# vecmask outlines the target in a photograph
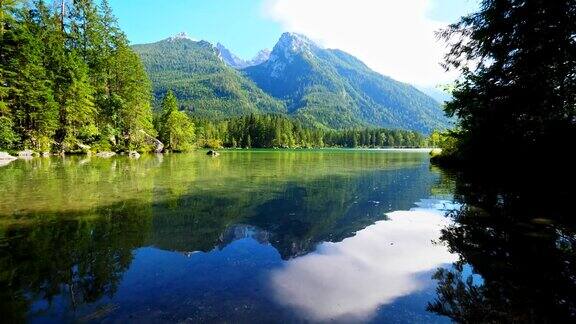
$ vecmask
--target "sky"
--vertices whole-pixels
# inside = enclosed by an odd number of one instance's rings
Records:
[[[477,0],[163,0],[109,0],[120,25],[133,44],[154,42],[185,31],[191,38],[206,40],[213,43],[220,42],[237,55],[246,59],[253,57],[262,48],[271,49],[284,31],[303,33],[324,47],[341,49],[361,59],[372,69],[401,81],[424,87],[431,87],[450,82],[456,76],[446,72],[439,66],[445,46],[435,38],[434,31],[477,9]]]

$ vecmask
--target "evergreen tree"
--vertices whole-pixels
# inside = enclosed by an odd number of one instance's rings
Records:
[[[446,110],[449,115],[458,117],[461,131],[458,135],[459,143],[456,152],[457,157],[468,162],[483,160],[486,152],[493,152],[492,156],[513,158],[529,152],[562,148],[566,144],[565,139],[576,138],[576,43],[574,39],[576,32],[576,0],[482,0],[479,11],[463,18],[440,34],[453,46],[446,57],[445,68],[460,70],[463,78],[457,82],[453,94],[454,100],[447,104]]]
[[[14,125],[13,121],[9,118],[5,116],[0,116],[0,149],[10,149],[16,146],[19,141],[20,140],[18,136],[13,130]]]
[[[14,129],[13,115],[10,108],[9,102],[10,98],[10,94],[16,90],[8,80],[16,75],[16,71],[11,71],[8,66],[17,48],[15,40],[15,36],[14,29],[17,27],[14,15],[16,10],[16,6],[19,1],[13,0],[0,1],[0,148],[11,148],[19,142],[19,138]]]
[[[120,140],[124,143],[124,147],[130,149],[137,149],[145,146],[145,136],[142,134],[156,135],[152,123],[152,116],[151,103],[152,99],[150,82],[139,58],[126,44],[121,44],[113,54],[110,64],[111,77],[109,81],[110,97],[108,109],[104,109],[104,113],[108,112],[120,136]]]
[[[159,131],[160,139],[165,145],[166,149],[174,151],[185,151],[190,150],[193,146],[195,135],[194,125],[186,113],[179,111],[179,107],[178,102],[172,91],[168,91],[162,102],[162,108],[159,125]]]
[[[57,104],[54,98],[51,81],[44,65],[44,57],[45,45],[41,36],[44,31],[38,23],[37,11],[20,10],[21,22],[10,32],[13,33],[13,39],[18,45],[7,65],[7,69],[13,72],[6,81],[15,89],[11,93],[11,108],[15,124],[15,128],[23,142],[23,147],[44,151],[50,151],[52,144],[52,140],[58,125],[58,119]]]
[[[99,131],[95,123],[95,119],[97,113],[93,95],[94,91],[89,81],[88,72],[88,67],[73,53],[69,54],[70,82],[66,89],[61,107],[60,117],[62,133],[62,145],[64,150],[67,151],[76,146],[86,143],[92,143],[99,134]]]

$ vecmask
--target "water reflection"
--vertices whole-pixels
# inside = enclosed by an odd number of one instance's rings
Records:
[[[447,316],[458,322],[515,323],[568,323],[576,320],[576,230],[573,207],[569,202],[574,198],[574,187],[558,185],[564,181],[571,184],[569,174],[547,174],[540,178],[536,173],[527,178],[527,173],[515,174],[508,171],[502,174],[494,170],[490,173],[466,171],[457,175],[455,198],[463,206],[451,214],[456,222],[443,230],[441,239],[459,258],[452,269],[441,269],[434,275],[439,281],[436,300],[428,305],[429,311]]]
[[[151,210],[138,205],[139,213],[132,213],[134,205],[128,202],[114,208],[114,215],[105,211],[94,214],[85,214],[85,218],[97,216],[97,219],[77,220],[69,220],[61,222],[52,222],[32,227],[23,227],[3,228],[0,232],[0,313],[4,322],[11,323],[24,322],[26,319],[45,316],[65,305],[66,310],[73,311],[85,304],[96,302],[106,296],[111,297],[116,293],[124,273],[130,266],[133,260],[133,249],[144,244],[146,234],[150,229],[149,216]]]
[[[214,160],[201,155],[142,156],[138,161],[120,157],[108,160],[71,158],[18,160],[0,169],[0,311],[2,322],[136,322],[250,322],[357,321],[388,322],[435,322],[450,319],[459,322],[573,322],[576,316],[576,223],[570,203],[575,190],[564,191],[553,183],[525,176],[507,182],[504,174],[468,172],[452,175],[429,167],[425,153],[324,152],[229,152]],[[421,199],[439,195],[447,200]],[[549,179],[569,179],[570,174]],[[451,210],[446,219],[442,210]]]
[[[408,295],[428,287],[430,282],[419,275],[456,260],[456,256],[448,252],[445,246],[433,243],[439,238],[441,229],[450,224],[442,211],[436,210],[417,209],[409,211],[399,211],[388,214],[388,220],[379,222],[360,231],[354,236],[337,243],[323,243],[312,253],[289,261],[280,269],[272,271],[271,279],[274,293],[279,302],[290,306],[303,313],[307,320],[320,321],[365,321],[374,317],[379,306],[391,303],[400,297]]]
[[[162,158],[144,157],[137,161],[121,158],[106,160],[47,159],[15,162],[0,171],[0,194],[8,199],[0,200],[0,313],[9,315],[8,321],[125,321],[144,320],[173,322],[188,320],[202,321],[301,320],[290,307],[275,300],[270,289],[270,271],[281,268],[286,260],[295,260],[315,250],[320,242],[339,242],[384,218],[388,211],[409,209],[420,198],[429,196],[431,188],[438,180],[438,174],[429,171],[426,154],[378,153],[283,152],[241,153],[233,152],[216,160],[200,155],[173,155]]]

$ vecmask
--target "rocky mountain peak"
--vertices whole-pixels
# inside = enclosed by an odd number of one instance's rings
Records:
[[[271,52],[269,49],[263,49],[258,52],[254,58],[250,61],[250,65],[252,66],[254,65],[258,65],[265,62],[270,58]]]
[[[168,38],[168,40],[172,41],[181,40],[186,40],[197,41],[197,40],[191,37],[185,32],[181,32],[177,34]]]

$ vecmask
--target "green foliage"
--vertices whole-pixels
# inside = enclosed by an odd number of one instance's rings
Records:
[[[530,1],[512,0],[483,0],[479,11],[463,18],[442,32],[441,36],[452,46],[445,63],[446,68],[460,71],[463,77],[456,84],[453,93],[454,100],[447,104],[445,112],[458,118],[461,130],[457,151],[464,162],[482,161],[488,150],[494,155],[510,160],[537,151],[551,151],[565,148],[567,139],[576,138],[576,62],[575,58],[576,46],[574,39],[576,32],[576,2],[572,0],[547,1],[543,0]]]
[[[169,91],[164,99],[162,103],[162,109],[160,119],[158,126],[160,138],[167,150],[176,151],[187,151],[192,149],[195,137],[194,125],[187,114],[178,110],[178,102],[172,91]]]
[[[290,148],[355,147],[375,148],[384,147],[428,147],[428,139],[421,134],[413,131],[383,129],[379,128],[358,128],[339,130],[327,130],[323,128],[309,127],[304,125],[300,122],[282,115],[249,115],[216,122],[205,119],[196,119],[198,146],[214,148],[221,146],[233,148]]]
[[[118,27],[106,0],[99,7],[94,0],[80,0],[66,4],[66,16],[61,16],[60,8],[47,6],[43,1],[15,4],[19,1],[1,1],[0,6],[1,33],[0,48],[0,117],[5,117],[3,127],[10,125],[19,142],[9,144],[16,148],[30,148],[42,151],[62,151],[71,152],[88,150],[92,146],[97,150],[103,148],[118,150],[138,149],[146,150],[148,146],[144,134],[155,135],[152,119],[150,83],[140,59],[128,45],[127,39]]]
[[[95,122],[97,111],[94,101],[94,91],[89,82],[87,66],[81,61],[73,59],[77,56],[71,55],[71,61],[77,64],[70,64],[70,81],[63,93],[63,101],[61,107],[61,114],[60,119],[61,123],[62,149],[65,151],[69,151],[77,145],[77,141],[82,141],[87,143],[91,143],[93,138],[98,135],[98,131]]]
[[[140,60],[136,54],[126,45],[123,44],[115,50],[110,61],[110,91],[113,97],[113,109],[114,116],[117,121],[116,125],[119,130],[126,147],[130,149],[137,149],[145,146],[144,140],[140,135],[140,129],[152,135],[155,133],[152,120],[151,103],[151,85]]]
[[[5,116],[0,116],[0,149],[9,149],[13,148],[15,144],[17,144],[20,140],[18,136],[13,130],[14,124],[12,120]]]
[[[447,165],[455,163],[463,159],[459,150],[459,146],[461,142],[461,133],[457,130],[450,131],[446,131],[441,133],[435,132],[431,135],[429,141],[431,147],[439,148],[441,150],[431,152],[431,161],[442,164]]]

